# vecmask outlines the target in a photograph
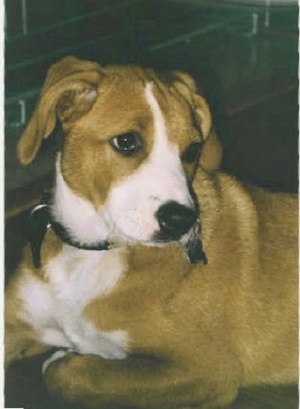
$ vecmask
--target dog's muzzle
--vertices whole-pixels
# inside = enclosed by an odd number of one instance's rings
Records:
[[[153,239],[158,242],[168,242],[177,241],[189,231],[188,238],[183,244],[188,261],[193,264],[199,262],[206,264],[207,259],[202,247],[202,242],[200,238],[201,229],[200,222],[196,212],[192,209],[174,202],[168,202],[159,208],[156,215],[160,229]],[[47,229],[51,228],[62,241],[69,245],[82,250],[92,250],[101,251],[119,247],[119,245],[106,241],[88,244],[77,242],[69,233],[67,229],[53,218],[51,211],[51,206],[49,205],[50,197],[49,193],[45,192],[42,199],[41,204],[37,205],[32,211],[30,215],[30,243],[34,264],[36,268],[41,267],[41,248]]]
[[[207,258],[202,246],[202,242],[200,238],[201,228],[200,222],[198,218],[198,215],[195,210],[188,207],[172,201],[170,201],[161,206],[156,213],[156,218],[158,222],[160,229],[155,235],[155,240],[162,242],[178,241],[183,236],[189,232],[188,238],[184,245],[186,256],[189,262],[192,264],[199,262],[207,265]]]

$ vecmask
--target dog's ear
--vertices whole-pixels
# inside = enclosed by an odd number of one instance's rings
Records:
[[[218,169],[220,165],[222,157],[222,148],[212,124],[212,119],[210,109],[204,97],[199,93],[194,79],[186,73],[175,71],[173,73],[176,79],[174,85],[179,92],[186,98],[194,109],[195,119],[200,127],[202,132],[203,142],[203,146],[199,162],[201,167],[208,172],[212,172]]]
[[[58,118],[61,120],[64,127],[68,127],[78,118],[90,110],[97,98],[99,82],[104,73],[98,64],[93,62],[80,60],[75,57],[67,57],[52,66],[49,70],[38,101],[31,118],[18,144],[17,148],[18,158],[22,164],[30,164],[35,157],[42,143],[42,140],[48,137],[54,129]]]
[[[222,158],[222,148],[215,131],[212,127],[204,143],[203,147],[199,161],[201,167],[208,172],[213,172],[217,170],[220,166]]]

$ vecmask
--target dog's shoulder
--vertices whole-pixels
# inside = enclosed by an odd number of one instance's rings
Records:
[[[296,231],[298,223],[298,195],[294,193],[275,192],[260,188],[250,186],[252,187],[247,187],[247,191],[253,202],[254,202],[259,214],[264,216],[264,218],[269,219],[272,224],[281,226],[282,222],[285,227],[290,229]]]

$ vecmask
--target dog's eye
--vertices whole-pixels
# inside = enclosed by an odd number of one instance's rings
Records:
[[[181,158],[183,162],[187,163],[191,163],[195,162],[198,158],[202,147],[202,143],[198,142],[192,142],[188,147],[183,153]]]
[[[142,143],[141,138],[139,134],[135,132],[129,132],[117,136],[111,139],[110,143],[113,149],[122,154],[126,156],[131,156],[135,154],[139,151],[142,146]]]

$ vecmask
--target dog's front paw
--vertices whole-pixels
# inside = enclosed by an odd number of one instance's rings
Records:
[[[42,366],[42,374],[45,374],[46,371],[51,364],[56,361],[63,358],[64,357],[69,353],[69,351],[64,349],[65,350],[58,350],[53,353],[49,358],[45,360]]]
[[[88,366],[85,362],[96,358],[77,354],[67,350],[59,350],[52,355],[45,363],[43,368],[44,372],[44,382],[49,393],[55,400],[64,404],[69,408],[70,404],[72,409],[85,407],[88,406],[84,400],[88,399],[90,394],[93,396],[94,385],[90,391],[90,386]]]

